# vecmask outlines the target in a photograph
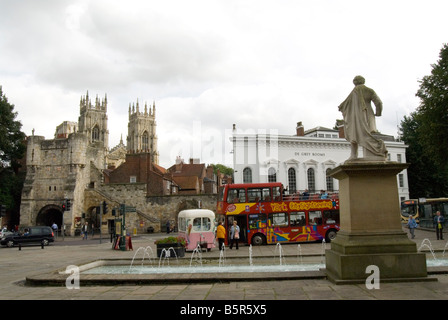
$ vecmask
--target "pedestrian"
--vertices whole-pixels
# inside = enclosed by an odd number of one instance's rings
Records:
[[[445,217],[441,216],[440,211],[438,211],[437,210],[436,215],[434,218],[434,222],[436,230],[437,240],[444,240],[443,237],[443,228],[444,218]]]
[[[237,221],[235,220],[234,219],[233,224],[230,230],[230,247],[228,248],[232,249],[234,243],[236,246],[237,251],[238,249],[238,243],[240,236],[239,237],[240,229],[238,225],[237,226]]]
[[[170,232],[170,223],[169,219],[166,223],[166,233],[169,234]]]
[[[412,215],[409,216],[408,225],[407,223],[411,236],[412,240],[413,239],[415,238],[414,229],[418,227],[416,220],[414,219]]]
[[[218,224],[218,225],[216,232],[216,236],[218,241],[219,247],[218,245],[220,251],[221,250],[224,248],[225,236],[226,231],[224,226],[223,225],[223,224],[221,220]]]
[[[88,232],[88,222],[85,222],[84,226],[82,227],[83,239],[83,240],[87,240]]]

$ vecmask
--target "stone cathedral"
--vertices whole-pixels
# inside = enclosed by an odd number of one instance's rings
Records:
[[[88,93],[80,99],[80,114],[77,122],[65,121],[56,128],[54,139],[46,139],[42,136],[34,135],[34,131],[27,139],[27,148],[26,159],[27,173],[22,193],[20,221],[20,226],[39,225],[50,225],[54,222],[59,226],[65,226],[66,234],[74,234],[85,220],[105,230],[106,225],[112,223],[111,209],[119,204],[111,189],[104,188],[104,172],[111,171],[124,162],[127,154],[138,153],[149,155],[152,163],[158,164],[159,154],[157,148],[157,142],[155,112],[155,102],[150,109],[145,103],[144,110],[140,111],[139,103],[129,105],[128,133],[125,147],[122,138],[119,145],[109,150],[108,146],[109,136],[107,110],[107,96],[101,99],[97,96],[93,103]],[[109,204],[108,218],[99,216],[98,205],[104,201]],[[70,209],[63,212],[63,205],[68,198],[70,202]],[[136,212],[134,219],[139,220],[138,215],[146,215],[142,212]],[[129,194],[135,194],[136,190],[129,190]]]

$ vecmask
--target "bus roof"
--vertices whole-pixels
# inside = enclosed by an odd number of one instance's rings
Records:
[[[282,183],[278,182],[270,182],[268,183],[251,183],[233,184],[228,184],[224,185],[224,187],[233,188],[251,188],[270,187],[281,187],[282,185]]]

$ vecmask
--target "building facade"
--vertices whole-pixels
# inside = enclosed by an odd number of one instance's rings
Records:
[[[114,218],[111,214],[112,209],[125,201],[128,205],[138,204],[137,212],[128,214],[128,222],[137,226],[142,226],[144,221],[158,222],[148,211],[146,197],[168,194],[170,189],[162,168],[157,165],[158,159],[155,113],[155,103],[150,111],[145,104],[144,112],[140,112],[138,104],[129,109],[128,138],[126,147],[121,139],[120,144],[109,150],[109,138],[106,95],[103,100],[96,97],[93,104],[88,92],[80,101],[78,122],[65,121],[56,128],[54,140],[33,134],[27,138],[26,169],[27,173],[23,188],[20,212],[20,226],[41,225],[51,225],[55,222],[59,227],[64,226],[67,234],[74,234],[79,231],[80,226],[86,222],[96,228],[101,228],[107,233],[108,227],[112,227]],[[106,201],[110,211],[103,216],[100,205]],[[63,206],[67,204],[70,200],[70,208],[64,211]]]
[[[240,130],[234,125],[231,139],[233,144],[234,182],[239,183],[281,182],[289,194],[307,191],[311,193],[317,193],[323,190],[330,192],[339,192],[339,181],[328,176],[328,172],[347,160],[350,155],[350,145],[345,139],[342,125],[338,124],[338,130],[321,127],[315,128],[305,131],[302,123],[298,121],[295,135],[279,135],[276,131],[266,132],[266,130],[257,132]],[[380,138],[384,140],[387,148],[389,161],[406,162],[405,152],[407,147],[403,142],[397,141],[391,136],[377,134]],[[403,170],[397,177],[400,200],[409,199],[409,192],[407,176],[407,170]],[[361,147],[358,154],[362,156]]]

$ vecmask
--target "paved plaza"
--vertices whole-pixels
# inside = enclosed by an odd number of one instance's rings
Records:
[[[185,283],[142,285],[135,284],[125,285],[82,286],[78,289],[69,290],[64,286],[30,286],[25,284],[26,277],[56,270],[63,270],[70,265],[81,265],[99,259],[131,259],[139,247],[151,246],[155,249],[154,240],[167,236],[163,234],[144,234],[132,238],[134,251],[126,251],[112,250],[110,240],[103,238],[101,245],[98,238],[86,240],[78,238],[60,238],[53,244],[43,249],[39,246],[23,247],[20,251],[18,247],[10,248],[0,247],[0,299],[9,300],[38,300],[45,299],[68,300],[74,299],[89,300],[215,300],[223,301],[262,300],[349,300],[428,299],[430,300],[448,299],[448,274],[431,274],[437,281],[389,283],[380,283],[380,289],[368,289],[365,284],[349,285],[336,285],[323,278],[313,279],[263,281],[231,281],[208,283]],[[418,248],[424,239],[429,239],[437,257],[441,259],[448,237],[443,240],[436,240],[434,232],[417,229],[415,241]],[[304,258],[310,258],[318,261],[322,259],[322,243],[307,243],[300,246],[300,250]],[[252,247],[252,256],[257,257],[270,257],[274,260],[278,253],[276,245]],[[298,262],[298,244],[284,244],[282,248],[286,264]],[[249,246],[240,246],[239,250],[226,250],[227,258],[238,257],[249,260]],[[219,252],[216,248],[211,251],[202,253],[203,257],[219,257]],[[432,254],[426,248],[428,259],[433,259]],[[190,259],[191,253],[187,252],[184,259]],[[325,244],[326,249],[330,248],[331,244]]]

